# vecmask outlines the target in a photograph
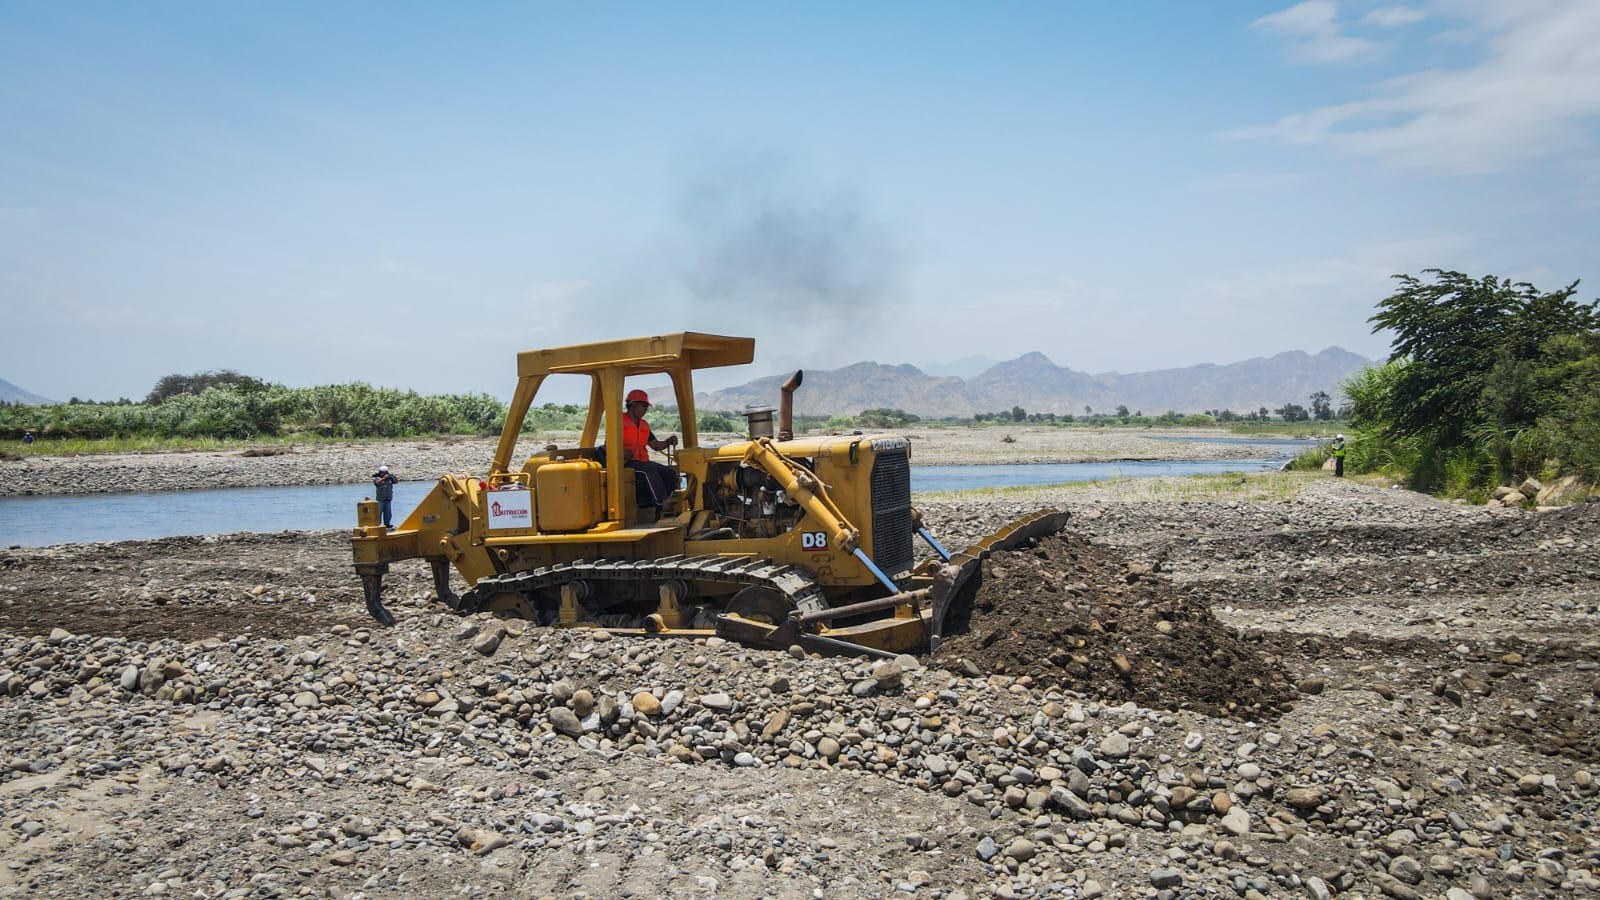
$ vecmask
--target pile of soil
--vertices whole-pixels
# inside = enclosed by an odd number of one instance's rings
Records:
[[[946,620],[947,638],[934,657],[941,662],[964,661],[984,673],[1031,677],[1035,682],[1114,702],[1134,701],[1151,708],[1188,709],[1211,715],[1255,719],[1284,713],[1295,695],[1277,658],[1259,645],[1250,645],[1216,621],[1205,604],[1190,597],[1145,563],[1129,562],[1115,552],[1069,532],[1043,538],[1024,548],[991,556],[963,589]]]

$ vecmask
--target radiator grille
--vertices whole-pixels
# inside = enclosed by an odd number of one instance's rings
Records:
[[[876,454],[871,480],[873,519],[872,528],[872,559],[881,570],[892,577],[908,571],[912,567],[914,529],[912,513],[908,451],[904,449],[882,450]]]

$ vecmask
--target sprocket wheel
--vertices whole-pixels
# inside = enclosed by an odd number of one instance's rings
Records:
[[[731,599],[726,612],[736,614],[745,619],[776,625],[786,622],[795,608],[790,598],[781,592],[765,585],[752,585],[737,592]]]

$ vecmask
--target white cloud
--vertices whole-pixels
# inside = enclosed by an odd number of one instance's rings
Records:
[[[1346,35],[1337,20],[1338,6],[1335,0],[1304,0],[1299,4],[1255,20],[1250,27],[1291,39],[1289,56],[1296,61],[1315,64],[1344,62],[1374,56],[1381,46],[1371,41]]]
[[[1437,45],[1469,45],[1477,42],[1477,33],[1467,29],[1452,29],[1436,32],[1427,39],[1429,43]]]
[[[1362,20],[1363,24],[1367,24],[1382,28],[1395,28],[1417,23],[1427,18],[1427,13],[1423,10],[1407,7],[1381,7],[1371,11]]]
[[[1337,30],[1336,24],[1337,4],[1332,0],[1305,0],[1295,6],[1257,19],[1251,27],[1297,37],[1312,37],[1330,30]]]
[[[1499,8],[1464,7],[1480,14],[1475,24],[1487,47],[1483,58],[1467,68],[1420,71],[1376,85],[1376,96],[1288,115],[1269,126],[1232,132],[1231,137],[1275,139],[1294,144],[1330,146],[1353,155],[1376,158],[1397,166],[1456,173],[1496,171],[1548,156],[1593,153],[1595,124],[1600,117],[1600,2],[1589,0],[1529,4],[1516,15]]]

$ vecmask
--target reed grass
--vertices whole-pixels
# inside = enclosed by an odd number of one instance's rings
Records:
[[[0,452],[15,457],[42,456],[73,456],[118,453],[140,453],[243,450],[250,448],[287,448],[297,445],[323,446],[349,444],[353,440],[302,434],[288,436],[263,436],[247,439],[225,439],[202,437],[156,437],[39,439],[29,446],[18,440],[0,440]]]

